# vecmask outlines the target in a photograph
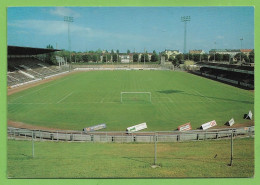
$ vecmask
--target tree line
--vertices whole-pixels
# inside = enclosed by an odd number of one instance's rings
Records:
[[[229,54],[218,54],[220,53],[212,54],[180,54],[173,56],[169,56],[163,52],[158,54],[154,49],[150,59],[147,52],[141,54],[141,56],[139,59],[139,54],[134,52],[133,55],[133,62],[156,62],[160,61],[161,56],[164,56],[166,61],[172,62],[172,64],[177,66],[180,64],[184,63],[184,61],[189,60],[197,62],[214,61],[218,62],[223,61],[227,61],[231,63],[237,62],[241,60],[247,63],[254,63],[254,50],[250,51],[249,56],[243,53],[237,53],[234,57],[235,61]],[[121,62],[119,55],[119,50],[114,51],[113,49],[111,52],[106,51],[103,53],[101,49],[94,51],[93,50],[86,52],[79,52],[63,50],[55,53],[50,53],[46,55],[46,61],[50,63],[57,64],[55,56],[59,56],[65,58],[69,63],[73,62],[106,62],[110,61],[115,62]],[[46,47],[53,50],[53,46],[49,45]],[[129,54],[131,50],[127,49],[127,54]],[[102,61],[101,60],[102,57]]]

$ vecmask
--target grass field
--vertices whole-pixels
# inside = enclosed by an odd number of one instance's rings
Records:
[[[115,131],[124,131],[127,127],[141,123],[146,121],[149,131],[162,130],[175,130],[177,126],[189,122],[190,122],[194,130],[202,124],[212,120],[216,120],[218,126],[222,126],[233,117],[236,123],[243,123],[248,122],[242,118],[250,110],[254,111],[254,93],[197,76],[183,72],[163,71],[91,71],[75,73],[54,81],[31,88],[12,95],[8,96],[8,120],[24,122],[29,124],[55,128],[81,130],[86,127],[102,123],[106,123],[107,127],[104,131],[112,130]],[[120,102],[120,93],[124,91],[131,92],[151,92],[152,96],[152,101],[138,101],[134,98],[132,101]]]
[[[154,144],[138,144],[96,143],[50,142],[52,141],[38,142],[34,142],[35,155],[32,159],[32,141],[20,141],[8,140],[8,148],[7,173],[9,178],[136,178],[147,177],[151,178],[162,177],[171,177],[175,178],[180,177],[253,177],[254,173],[254,138],[245,138],[243,139],[234,139],[234,156],[233,165],[229,167],[230,159],[230,140],[222,140],[202,141],[179,143],[157,143],[157,163],[162,167],[153,169],[151,165],[154,161]]]

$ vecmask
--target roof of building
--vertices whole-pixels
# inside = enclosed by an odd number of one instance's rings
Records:
[[[253,49],[241,49],[241,52],[249,52],[253,51]]]
[[[58,51],[62,51],[57,49],[40,48],[25,47],[17,46],[8,46],[8,55],[33,55],[44,54],[53,52]]]
[[[208,52],[240,52],[240,50],[238,49],[212,49]]]

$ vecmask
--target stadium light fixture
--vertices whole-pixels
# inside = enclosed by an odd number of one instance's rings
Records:
[[[215,63],[215,59],[216,49],[216,42],[214,42],[215,48],[214,57],[214,61]]]
[[[68,49],[70,53],[70,63],[71,61],[71,47],[70,32],[70,23],[73,22],[74,22],[74,18],[73,17],[65,16],[64,17],[64,21],[67,22],[68,26]]]
[[[184,52],[183,52],[185,55],[186,51],[186,39],[187,29],[186,28],[187,22],[191,20],[190,16],[182,16],[181,18],[181,22],[184,22]]]
[[[240,38],[241,43],[240,52],[240,61],[242,61],[242,44],[243,38],[244,37]]]

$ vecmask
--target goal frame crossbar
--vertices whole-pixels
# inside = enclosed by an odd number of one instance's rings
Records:
[[[120,93],[121,97],[121,104],[123,101],[122,97],[124,97],[121,95],[126,94],[149,94],[150,95],[149,99],[151,103],[151,92],[122,92]]]

